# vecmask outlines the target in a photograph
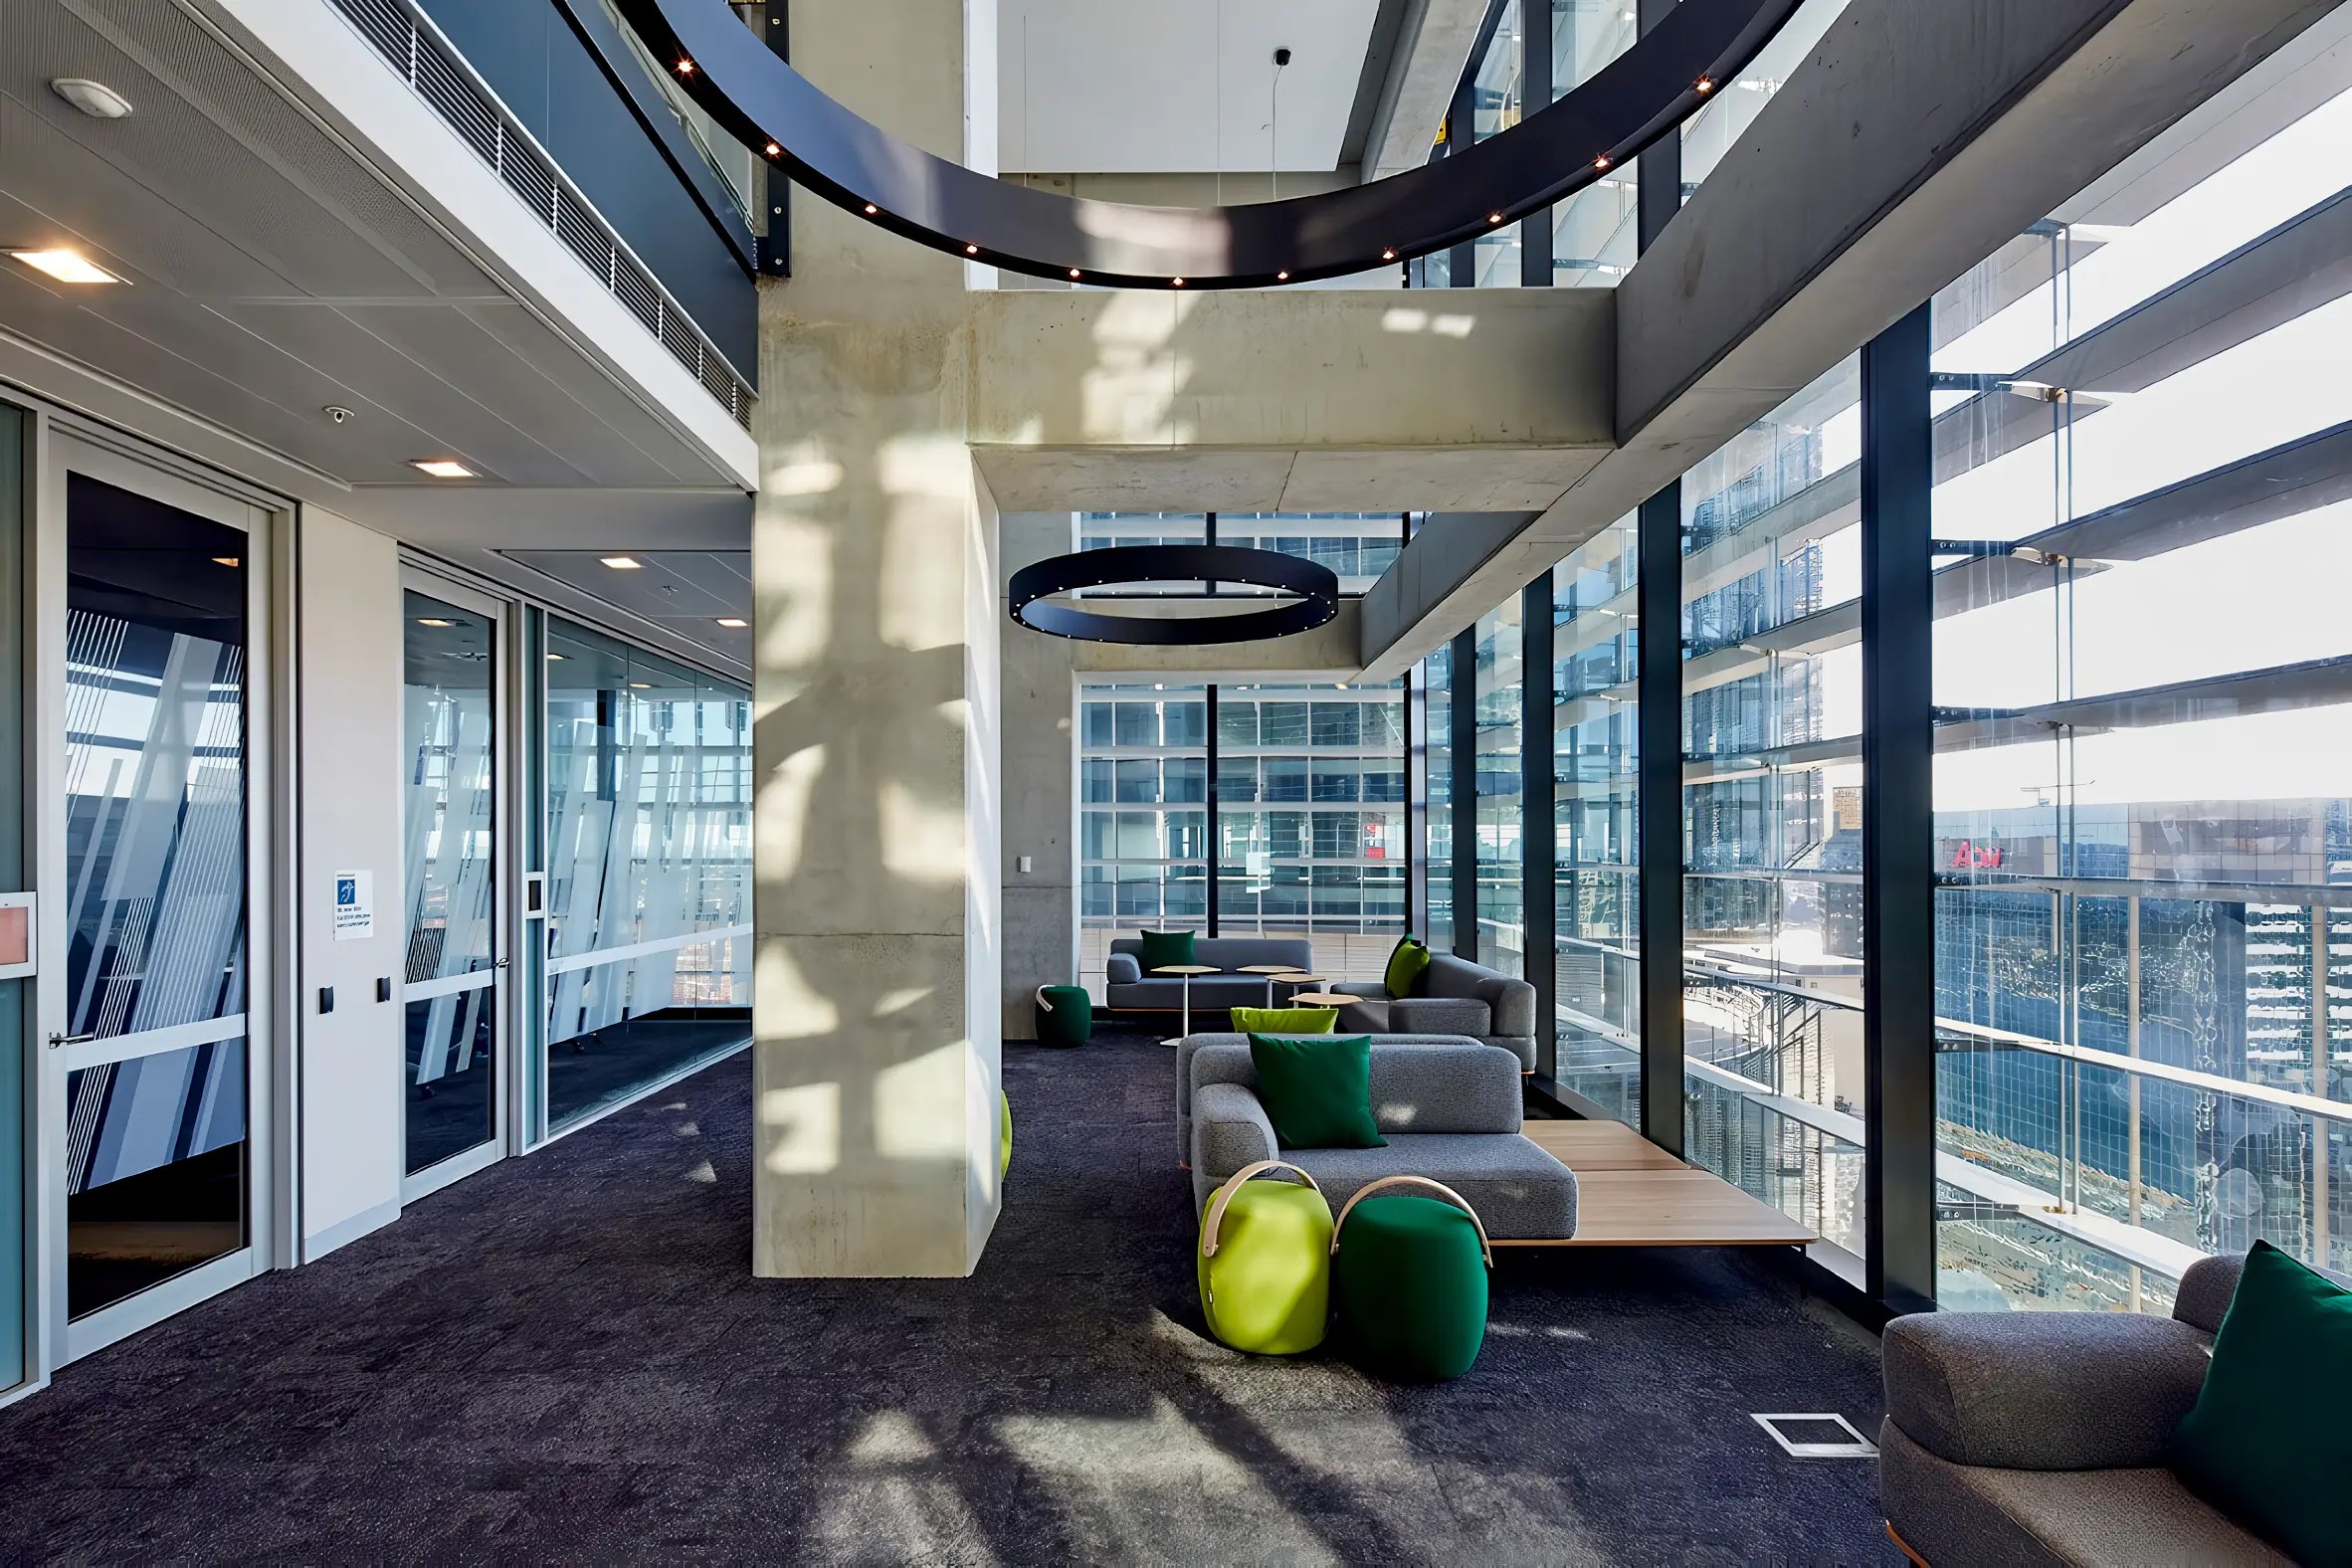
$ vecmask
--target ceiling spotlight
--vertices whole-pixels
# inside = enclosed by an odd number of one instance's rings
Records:
[[[58,79],[49,83],[53,92],[82,112],[96,118],[110,120],[128,116],[133,112],[131,103],[115,91],[98,82],[85,79]]]
[[[1384,249],[1380,256],[1383,261],[1394,261],[1397,255],[1393,249]]]
[[[1278,282],[1285,282],[1289,279],[1289,274],[1287,270],[1277,271],[1276,278]]]
[[[458,624],[451,620],[443,618],[419,618],[416,623],[421,626],[436,628],[451,628]]]
[[[609,568],[619,570],[630,570],[641,569],[642,563],[633,557],[626,555],[600,557],[601,563]]]
[[[546,655],[547,661],[556,662],[563,661],[568,657],[559,653],[552,653]]]
[[[965,253],[969,256],[976,256],[979,252],[979,248],[973,244],[968,244],[965,248]]]
[[[1077,280],[1080,279],[1081,274],[1079,269],[1074,268],[1069,270],[1070,279]]]
[[[652,689],[652,683],[633,682],[629,684],[633,689]]]
[[[873,216],[878,215],[879,209],[875,204],[869,203],[864,206],[864,213],[869,216]]]
[[[1594,159],[1594,166],[1596,170],[1605,171],[1612,166],[1612,159],[1605,154]]]
[[[411,466],[432,477],[444,479],[462,479],[476,477],[475,472],[463,463],[450,459],[421,459],[411,461]]]
[[[771,157],[780,155],[781,150],[780,145],[773,141],[769,141],[765,147],[765,154]]]
[[[678,62],[677,69],[682,76],[691,75],[695,68],[691,59],[683,59]]]
[[[80,285],[122,283],[121,279],[98,267],[76,252],[63,249],[45,250],[13,250],[8,253],[16,260],[63,283]]]
[[[333,424],[339,426],[357,417],[355,412],[347,407],[336,405],[326,405],[320,410]]]
[[[745,619],[733,617],[722,617],[716,619],[715,624],[723,628],[736,629],[742,629],[747,628],[749,624]]]
[[[1695,91],[1702,95],[1710,93],[1713,89],[1714,85],[1710,78],[1702,77],[1695,84]]]
[[[1185,280],[1181,277],[1177,277],[1172,280],[1172,287],[1181,289],[1185,284]]]

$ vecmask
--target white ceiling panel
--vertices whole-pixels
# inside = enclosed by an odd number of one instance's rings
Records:
[[[1172,5],[1133,0],[1006,0],[999,6],[1000,167],[1004,172],[1198,172],[1329,171],[1339,162],[1379,0],[1183,0]],[[1292,50],[1290,63],[1277,73],[1273,57],[1278,46]]]

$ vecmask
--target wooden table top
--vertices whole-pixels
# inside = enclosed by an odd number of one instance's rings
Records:
[[[1214,966],[1196,965],[1155,966],[1151,973],[1185,976],[1212,974],[1222,972]]]
[[[1814,1230],[1707,1171],[1691,1167],[1621,1122],[1602,1120],[1530,1120],[1523,1123],[1523,1134],[1577,1172],[1579,1192],[1576,1236],[1567,1242],[1497,1241],[1495,1246],[1802,1246],[1820,1239]]]
[[[1328,977],[1315,974],[1286,971],[1270,977],[1278,983],[1318,984],[1327,982]]]
[[[1296,993],[1288,999],[1291,1003],[1315,1007],[1327,1007],[1335,1009],[1345,1004],[1360,999],[1337,993]]]
[[[1292,974],[1291,966],[1275,964],[1274,965],[1254,965],[1246,966],[1235,972],[1277,976]]]

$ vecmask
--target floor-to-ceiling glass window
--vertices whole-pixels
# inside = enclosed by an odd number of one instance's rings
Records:
[[[1327,566],[1339,579],[1342,596],[1361,595],[1394,563],[1404,540],[1400,513],[1082,513],[1078,520],[1080,550],[1151,544],[1203,544],[1264,549],[1296,556]],[[1203,581],[1127,585],[1112,591],[1120,595],[1200,596],[1211,588]],[[1244,584],[1218,584],[1214,591],[1221,595],[1263,596],[1273,591]]]
[[[1630,516],[1588,541],[1555,568],[1553,580],[1552,757],[1553,761],[1556,1081],[1625,1120],[1639,1121],[1641,1077],[1638,841],[1637,634],[1638,522]]]
[[[1471,696],[1476,718],[1476,798],[1473,804],[1476,865],[1475,961],[1514,977],[1524,973],[1525,922],[1522,887],[1523,776],[1521,758],[1522,652],[1521,599],[1517,595],[1476,623]]]
[[[27,1203],[25,1153],[30,1127],[27,1116],[28,982],[22,978],[0,979],[0,1394],[23,1382],[27,1373]],[[0,640],[0,889],[23,889],[27,872],[22,831],[24,812],[23,683],[25,651],[20,637]],[[30,420],[22,410],[0,403],[0,606],[20,625],[25,606],[25,449]],[[0,960],[12,964],[33,957],[35,937],[30,910],[0,908]]]
[[[1426,869],[1427,929],[1423,934],[1432,952],[1449,953],[1455,950],[1454,885],[1454,751],[1452,643],[1434,650],[1421,664],[1425,718],[1426,798],[1422,863]]]
[[[1100,989],[1109,940],[1115,932],[1149,928],[1205,930],[1208,913],[1208,725],[1206,688],[1200,686],[1090,685],[1081,688],[1079,706],[1079,906],[1081,937],[1081,982]]]
[[[1395,684],[1374,687],[1316,685],[1220,686],[1216,691],[1220,934],[1305,934],[1313,941],[1315,972],[1350,979],[1381,973],[1405,920],[1406,831],[1403,689]]]
[[[2348,1266],[2352,1042],[2352,629],[2341,604],[2352,561],[2352,296],[2315,283],[2346,251],[2352,103],[2340,70],[2293,73],[2243,120],[2189,126],[2161,166],[2126,165],[1938,295],[1935,535],[1958,549],[1936,571],[1937,994],[1940,1294],[1946,1307],[2165,1308],[2191,1261],[2264,1239],[2304,1260]],[[2280,127],[2250,149],[2239,127],[2248,119]]]
[[[253,1238],[257,1171],[248,1000],[249,869],[247,752],[252,533],[224,517],[197,512],[78,471],[64,485],[67,532],[62,913],[68,934],[56,1005],[64,1063],[65,1296],[69,1319],[89,1319],[129,1298],[242,1254]]]
[[[1859,361],[1848,359],[1683,476],[1684,989],[1688,1156],[1814,1227],[1856,1258],[1862,1252],[1862,818],[1859,471],[1861,428]]]
[[[751,740],[747,690],[600,633],[549,617],[546,648],[546,801],[548,907],[545,924],[546,1028],[545,1103],[549,1128],[558,1130],[740,1046],[749,1038],[751,935]]]
[[[408,588],[404,592],[405,904],[408,938],[403,995],[406,1010],[405,1168],[412,1177],[496,1142],[499,1110],[498,909],[496,904],[498,621],[481,609]]]

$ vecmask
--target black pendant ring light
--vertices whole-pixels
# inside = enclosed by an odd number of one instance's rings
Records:
[[[1127,288],[1194,289],[1255,288],[1358,273],[1473,240],[1573,194],[1669,133],[1750,62],[1792,14],[1801,0],[1681,0],[1628,51],[1564,97],[1493,137],[1383,180],[1288,200],[1201,209],[1158,208],[1072,198],[979,174],[886,134],[819,91],[749,33],[723,0],[617,0],[620,10],[700,106],[729,131],[825,199],[920,244],[1033,276]]]
[[[1324,625],[1338,613],[1338,577],[1326,566],[1282,552],[1236,546],[1194,545],[1128,545],[1064,554],[1015,571],[1009,585],[1011,618],[1035,631],[1076,640],[1150,646],[1202,646],[1294,635]],[[1213,582],[1242,583],[1301,596],[1275,607],[1231,615],[1168,617],[1107,614],[1041,602],[1050,596],[1128,582]]]

